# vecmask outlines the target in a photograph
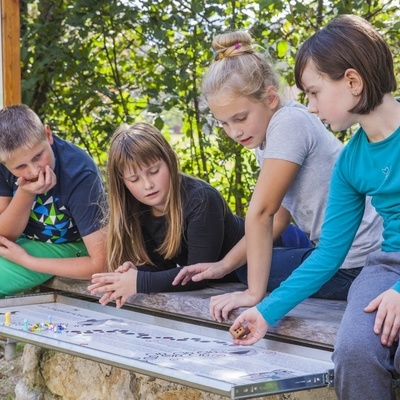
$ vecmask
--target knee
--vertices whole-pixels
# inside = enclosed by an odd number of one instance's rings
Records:
[[[290,224],[285,231],[281,234],[282,247],[291,247],[308,248],[312,248],[313,245],[306,234],[302,230],[296,226],[292,224]]]
[[[344,340],[340,340],[336,343],[332,358],[335,365],[335,369],[341,369],[345,368],[354,370],[365,364],[370,364],[372,359],[377,357],[375,344],[376,340],[369,340],[361,335],[356,337],[348,337]],[[376,337],[372,339],[378,338]]]

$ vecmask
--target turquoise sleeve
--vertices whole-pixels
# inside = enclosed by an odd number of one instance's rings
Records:
[[[337,272],[347,255],[362,219],[365,206],[365,196],[355,191],[351,185],[347,183],[341,172],[340,166],[337,162],[333,172],[327,206],[319,244],[310,256],[293,272],[291,276],[267,297],[256,306],[268,324],[272,325],[298,304],[313,294]]]
[[[396,283],[396,284],[392,286],[392,290],[393,289],[400,293],[400,278]]]

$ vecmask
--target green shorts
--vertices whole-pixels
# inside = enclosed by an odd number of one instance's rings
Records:
[[[33,271],[0,257],[0,298],[18,293],[22,291],[27,290],[39,285],[54,276],[54,275]],[[19,238],[16,243],[25,249],[27,253],[35,257],[46,258],[71,258],[89,255],[83,241],[63,244],[57,244],[47,243],[23,238]]]

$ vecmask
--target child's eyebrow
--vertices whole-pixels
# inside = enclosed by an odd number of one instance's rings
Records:
[[[243,111],[239,112],[231,116],[229,116],[228,120],[234,119],[247,113],[247,111]],[[219,122],[224,122],[224,121],[217,118],[214,118]]]
[[[20,163],[13,165],[11,163],[11,165],[6,162],[4,162],[4,166],[5,164],[8,168],[13,169],[17,169],[22,167],[26,165],[25,163]]]
[[[137,174],[137,170],[139,169],[143,171],[146,171],[152,168],[157,167],[158,167],[161,161],[162,160],[157,160],[150,164],[139,164],[134,167],[131,168],[131,176],[135,175]]]
[[[315,87],[316,86],[312,85],[308,87],[304,86],[303,91],[307,93],[311,91],[315,90]]]
[[[237,113],[232,116],[232,118],[236,118],[245,114],[247,114],[247,110],[243,111]]]

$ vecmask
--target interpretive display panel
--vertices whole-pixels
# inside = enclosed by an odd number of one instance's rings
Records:
[[[263,340],[256,345],[248,347],[234,345],[228,331],[201,326],[122,309],[118,310],[111,306],[102,306],[97,303],[55,294],[46,294],[18,297],[0,300],[0,334],[18,340],[61,351],[171,381],[198,388],[235,399],[255,397],[268,394],[327,386],[332,377],[332,365],[329,352],[297,346],[269,340]]]

